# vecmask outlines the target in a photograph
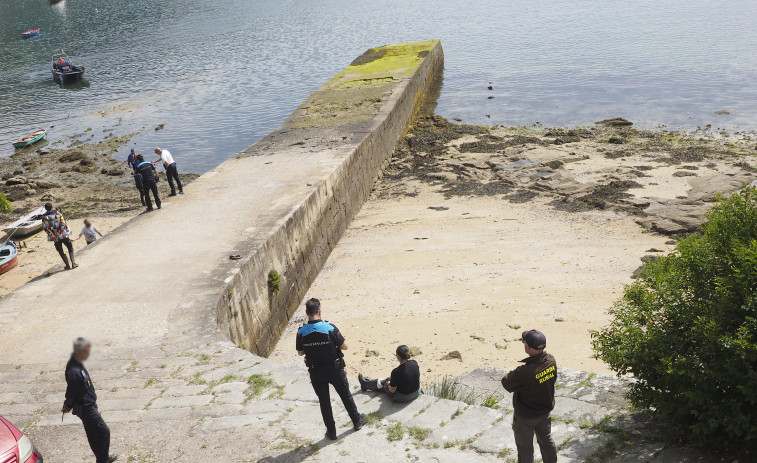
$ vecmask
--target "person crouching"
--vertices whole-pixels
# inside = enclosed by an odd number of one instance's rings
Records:
[[[396,350],[396,357],[400,365],[393,370],[389,378],[385,379],[377,379],[365,378],[361,373],[358,377],[362,390],[382,391],[392,396],[394,402],[406,403],[416,399],[421,394],[420,383],[420,375],[419,366],[415,360],[411,360],[411,353],[409,347],[405,345],[400,345]]]

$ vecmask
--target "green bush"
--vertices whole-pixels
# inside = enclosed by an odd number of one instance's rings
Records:
[[[709,213],[701,234],[690,236],[680,241],[670,255],[645,264],[637,281],[625,289],[624,295],[611,310],[612,322],[601,331],[592,333],[594,348],[600,358],[619,374],[632,373],[639,381],[633,385],[629,398],[635,406],[653,408],[686,433],[702,441],[713,441],[721,438],[748,439],[757,437],[757,189],[747,188],[720,202]]]
[[[280,289],[280,276],[277,271],[273,269],[269,271],[267,283],[270,291],[275,294],[278,294]]]
[[[9,212],[13,210],[12,205],[10,201],[9,201],[4,193],[0,193],[0,212]]]

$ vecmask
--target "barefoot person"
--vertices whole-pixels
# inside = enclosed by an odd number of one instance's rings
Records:
[[[94,243],[97,239],[97,234],[102,238],[103,236],[99,229],[86,218],[84,221],[84,226],[81,231],[78,237],[73,241],[76,241],[84,235],[87,245]]]
[[[176,196],[176,190],[174,184],[174,179],[179,190],[179,194],[183,194],[183,189],[182,184],[179,178],[176,164],[170,152],[167,150],[156,147],[154,151],[160,157],[153,162],[153,164],[162,161],[166,172],[166,176],[171,190],[170,196]]]
[[[521,340],[529,357],[520,362],[525,363],[509,373],[500,381],[506,390],[513,393],[513,405],[514,411],[512,424],[518,455],[518,463],[534,463],[534,448],[533,444],[534,434],[539,445],[543,463],[557,463],[557,450],[551,435],[551,419],[550,415],[555,403],[554,396],[557,371],[555,357],[545,352],[546,336],[538,330],[523,331]]]
[[[367,421],[366,415],[359,413],[349,388],[342,351],[347,350],[347,344],[336,326],[321,319],[320,300],[313,298],[306,302],[306,314],[309,321],[298,330],[296,341],[296,350],[300,356],[305,356],[305,363],[309,370],[312,387],[319,400],[322,417],[327,429],[326,436],[332,440],[337,440],[337,432],[331,405],[329,385],[332,385],[340,397],[352,421],[355,431],[360,430]]]
[[[411,352],[407,345],[400,345],[396,350],[395,355],[400,365],[391,372],[390,378],[386,379],[377,379],[365,378],[361,373],[358,377],[362,390],[382,391],[391,395],[394,402],[404,403],[409,402],[417,398],[421,394],[420,385],[420,374],[419,367],[416,361],[411,359]]]
[[[52,203],[46,203],[44,207],[46,211],[42,217],[43,228],[48,237],[48,241],[53,241],[56,249],[64,262],[66,271],[79,266],[75,263],[73,244],[70,239],[71,232],[60,212],[54,209]],[[63,250],[64,245],[66,247],[70,256],[70,262]]]
[[[109,455],[110,439],[110,430],[100,415],[96,402],[97,398],[93,384],[88,372],[83,363],[88,359],[91,351],[92,342],[80,337],[74,341],[72,355],[66,366],[65,375],[67,386],[64,403],[61,412],[65,413],[72,412],[81,419],[90,447],[96,458],[96,463],[111,463],[117,460],[117,455]]]

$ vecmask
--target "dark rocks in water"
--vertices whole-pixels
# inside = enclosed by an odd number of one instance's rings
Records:
[[[656,167],[645,165],[641,165],[643,166],[634,166],[634,168],[640,171],[648,171],[656,169],[654,168]]]
[[[492,96],[488,96],[487,99],[493,99],[496,97]]]
[[[715,111],[715,114],[718,115],[728,115],[732,114],[730,111],[726,110],[722,109],[724,110],[719,110]]]
[[[552,169],[557,169],[561,167],[565,164],[562,160],[556,159],[543,163],[547,166]]]
[[[608,143],[613,144],[625,144],[627,141],[625,139],[618,137],[610,137],[608,141]]]
[[[155,130],[156,132],[162,130],[165,126],[165,124],[163,123],[161,123],[157,126],[156,126]]]
[[[451,119],[455,121],[458,122],[462,122],[463,119],[458,117],[455,117]]]
[[[686,177],[697,176],[697,174],[693,172],[689,171],[677,171],[672,174],[673,177]]]
[[[25,172],[21,169],[15,169],[12,174],[13,175],[21,175]]]
[[[488,90],[491,90],[489,91],[493,90],[493,86],[489,85],[488,88]]]
[[[599,125],[611,127],[625,127],[632,126],[633,123],[623,118],[617,117],[615,118],[607,119],[600,121],[595,122],[596,125]]]
[[[83,159],[79,162],[80,167],[81,166],[91,166],[95,163],[90,159],[85,159],[87,158]]]
[[[436,211],[444,211],[449,210],[449,207],[445,206],[432,206],[428,207],[428,209]]]

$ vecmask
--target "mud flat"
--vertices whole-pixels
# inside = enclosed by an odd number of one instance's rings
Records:
[[[508,369],[524,356],[519,337],[522,329],[539,328],[547,333],[551,349],[563,366],[599,373],[609,372],[603,363],[592,358],[589,330],[600,328],[608,321],[606,311],[620,295],[644,256],[656,256],[671,250],[676,236],[695,231],[718,193],[726,194],[757,178],[755,144],[747,135],[734,137],[705,133],[690,135],[667,132],[604,127],[569,130],[560,129],[484,127],[456,124],[436,116],[420,120],[400,144],[384,176],[334,252],[308,294],[322,299],[327,318],[340,326],[354,350],[347,355],[352,373],[388,374],[396,344],[404,343],[416,348],[427,379],[469,371],[483,364]],[[296,329],[302,320],[300,311],[280,341],[272,358],[299,363],[293,348]]]

